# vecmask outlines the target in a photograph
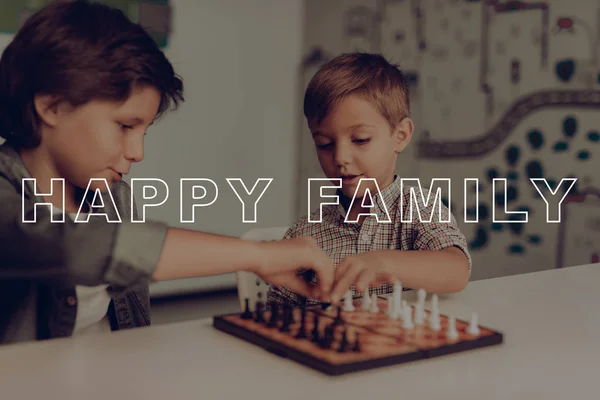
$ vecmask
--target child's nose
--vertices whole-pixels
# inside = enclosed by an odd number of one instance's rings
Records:
[[[144,157],[143,136],[139,138],[135,137],[132,135],[127,142],[124,149],[124,157],[132,162],[138,162],[142,161]]]
[[[337,165],[339,166],[344,165],[350,163],[351,157],[351,149],[347,146],[342,144],[338,144],[335,149],[335,156],[334,154],[336,166]]]

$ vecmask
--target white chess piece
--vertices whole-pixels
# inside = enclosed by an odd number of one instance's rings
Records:
[[[344,305],[343,310],[346,311],[350,312],[355,311],[355,306],[354,308],[353,301],[352,292],[353,291],[349,290],[345,293],[344,301]]]
[[[421,288],[422,289],[418,289],[417,294],[418,299],[417,302],[418,305],[423,305],[424,307],[426,296],[427,294],[425,290]]]
[[[432,312],[429,319],[429,325],[430,329],[436,332],[440,330],[441,328],[439,312]]]
[[[425,317],[425,304],[426,294],[427,294],[425,290],[421,288],[422,289],[418,289],[417,293],[418,301],[417,299],[417,304],[415,310],[415,322],[417,325],[421,325],[424,321]]]
[[[455,317],[449,317],[448,328],[446,335],[448,339],[454,340],[458,338],[459,337],[458,332],[456,328],[456,322]]]
[[[370,300],[368,288],[364,291],[362,298],[362,301],[361,308],[366,311],[369,309],[370,305]]]
[[[471,335],[477,336],[480,334],[480,330],[478,326],[478,322],[477,313],[473,312],[471,318],[469,326],[467,332]]]
[[[437,294],[433,294],[431,300],[432,304],[431,311],[429,319],[430,319],[430,323],[434,320],[432,319],[437,319],[439,324],[439,311],[438,298]]]
[[[386,313],[389,318],[394,318],[395,316],[395,310],[394,303],[393,299],[388,298],[387,301],[387,311]]]
[[[403,301],[403,318],[402,316],[403,322],[403,328],[408,329],[413,329],[414,325],[412,319],[412,308],[406,304],[406,301]]]
[[[371,302],[369,311],[372,313],[378,313],[379,311],[378,305],[377,302],[377,295],[374,293],[372,293],[370,302]]]
[[[415,324],[420,325],[421,325],[424,323],[425,319],[425,312],[423,306],[420,304],[419,303],[416,307],[415,312]]]
[[[402,305],[401,307],[402,292],[403,290],[400,281],[396,281],[394,284],[393,295],[393,300],[392,298],[393,306],[393,311],[392,318],[397,319],[402,317]]]

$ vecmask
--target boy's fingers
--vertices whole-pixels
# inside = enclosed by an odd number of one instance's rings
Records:
[[[380,284],[387,283],[392,284],[395,280],[395,278],[393,274],[387,273],[385,273],[378,276],[377,279]]]
[[[356,281],[356,286],[361,288],[365,287],[369,287],[370,284],[374,283],[375,277],[375,275],[371,270],[365,269],[357,276]]]
[[[354,283],[357,276],[361,270],[361,266],[358,264],[352,264],[348,263],[346,268],[344,274],[338,277],[335,284],[334,288],[331,292],[332,302],[337,303],[348,289]]]
[[[313,298],[317,297],[317,293],[314,287],[310,284],[296,275],[290,276],[291,279],[287,281],[285,286],[290,290],[302,296],[307,297]]]
[[[335,270],[335,279],[336,283],[338,281],[345,275],[348,268],[350,264],[352,263],[348,262],[348,259],[344,259],[337,267]]]
[[[323,253],[321,259],[317,259],[314,264],[314,268],[317,274],[317,285],[319,289],[322,293],[328,293],[331,291],[334,281],[334,266],[333,261]]]

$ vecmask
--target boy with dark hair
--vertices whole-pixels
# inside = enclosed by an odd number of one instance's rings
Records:
[[[121,180],[133,163],[143,159],[143,141],[146,130],[162,113],[183,100],[183,86],[169,62],[152,39],[140,26],[129,21],[122,12],[104,5],[79,1],[53,2],[29,18],[3,53],[0,62],[0,135],[8,140],[0,148],[0,319],[0,343],[45,339],[150,325],[148,286],[150,280],[163,280],[220,274],[244,270],[256,273],[268,282],[288,285],[305,294],[317,295],[329,291],[333,280],[333,264],[311,239],[270,243],[261,243],[169,227],[157,222],[130,223],[130,187]],[[296,270],[301,267],[314,268],[322,281],[318,288],[296,278]],[[70,214],[64,223],[53,223],[51,212]],[[74,223],[73,214],[89,213],[88,223]],[[108,223],[106,216],[113,217],[119,213],[122,223]],[[64,202],[61,187],[52,183],[57,180],[64,182]],[[96,193],[105,197],[99,208]],[[50,203],[52,207],[35,207],[41,203]],[[23,223],[35,215],[36,223]],[[36,178],[33,184],[25,178]]]
[[[404,288],[422,288],[431,292],[455,292],[464,289],[470,277],[471,261],[465,238],[458,229],[455,218],[443,204],[439,215],[424,203],[419,193],[411,199],[410,187],[402,184],[395,172],[397,158],[410,142],[414,129],[411,119],[408,87],[404,74],[378,54],[353,53],[340,55],[321,67],[307,87],[304,100],[304,113],[311,131],[322,170],[328,179],[342,180],[338,192],[340,205],[323,205],[322,213],[317,211],[299,220],[289,229],[284,238],[313,237],[322,249],[332,257],[336,266],[335,283],[330,300],[336,304],[349,288],[355,295],[373,288],[372,293],[385,294],[393,290],[393,282],[400,281]],[[268,296],[268,302],[315,303],[316,299],[307,299],[286,287],[272,286]],[[430,193],[423,189],[423,195],[426,200]],[[413,218],[410,223],[402,222],[403,218]]]

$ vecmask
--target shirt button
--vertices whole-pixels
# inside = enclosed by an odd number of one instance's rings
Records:
[[[74,296],[71,296],[67,297],[67,304],[70,306],[74,306],[77,302],[76,298]]]
[[[370,241],[370,236],[367,234],[363,234],[362,236],[362,240],[366,242]]]

